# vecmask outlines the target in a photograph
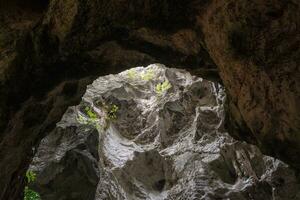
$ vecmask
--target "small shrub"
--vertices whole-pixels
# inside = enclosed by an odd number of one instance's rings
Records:
[[[24,200],[41,200],[41,199],[40,195],[36,192],[28,188],[30,187],[26,186],[24,192]]]

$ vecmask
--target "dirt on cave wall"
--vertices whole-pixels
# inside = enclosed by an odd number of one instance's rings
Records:
[[[99,75],[118,72],[124,69],[156,62],[164,63],[170,67],[186,68],[196,74],[209,79],[219,80],[216,65],[229,95],[228,110],[228,125],[231,133],[236,137],[258,145],[265,152],[276,156],[300,170],[300,163],[295,159],[300,152],[299,119],[297,100],[299,96],[299,26],[299,2],[295,0],[284,1],[274,0],[235,1],[221,0],[172,0],[148,0],[144,1],[126,0],[68,0],[64,1],[54,0],[40,4],[33,0],[25,6],[16,0],[9,4],[1,0],[0,19],[0,90],[1,94],[0,105],[1,130],[0,139],[0,170],[5,173],[0,174],[0,199],[18,199],[22,195],[23,177],[32,156],[32,146],[36,146],[42,137],[51,131],[68,106],[76,104],[83,93],[85,85]]]

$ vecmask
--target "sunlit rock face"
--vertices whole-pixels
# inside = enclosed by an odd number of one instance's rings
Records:
[[[299,186],[292,170],[284,163],[271,157],[263,155],[257,147],[233,139],[224,128],[224,106],[225,96],[224,89],[218,84],[192,76],[184,70],[172,69],[159,64],[155,64],[147,67],[137,67],[119,74],[100,77],[89,86],[79,105],[69,108],[57,126],[56,130],[43,139],[30,168],[38,174],[36,182],[31,186],[41,194],[43,200],[84,199],[106,200],[110,199],[123,200],[191,200],[195,199],[265,200],[269,199],[284,200],[288,199],[295,200],[300,199]]]

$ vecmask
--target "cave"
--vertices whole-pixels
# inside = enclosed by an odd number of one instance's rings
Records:
[[[283,162],[272,157],[264,155],[256,146],[239,141],[230,136],[226,130],[224,109],[226,98],[224,87],[220,83],[206,80],[200,77],[194,76],[185,70],[174,68],[169,68],[162,64],[156,63],[148,66],[131,68],[120,73],[101,76],[88,85],[80,103],[69,107],[54,129],[41,142],[26,173],[26,177],[31,181],[27,183],[25,191],[25,199],[34,195],[44,200],[61,199],[85,200],[102,199],[170,199],[216,198],[243,199],[251,198],[256,199],[274,198],[279,199],[297,199],[299,185],[294,171]],[[288,187],[290,192],[286,193]]]
[[[206,166],[195,162],[196,170],[191,170],[187,177],[195,177],[195,185],[205,183],[207,170],[213,170],[212,179],[229,184],[241,183],[239,177],[251,177],[255,180],[264,174],[264,169],[252,168],[243,169],[239,164],[250,165],[267,162],[264,167],[268,166],[273,158],[278,159],[272,180],[259,182],[242,193],[230,193],[233,199],[253,198],[260,199],[274,195],[285,200],[284,193],[294,195],[287,198],[296,199],[300,197],[292,192],[297,191],[300,168],[298,157],[300,150],[300,124],[298,100],[300,92],[299,79],[300,47],[299,42],[300,5],[298,1],[280,1],[256,0],[251,2],[226,0],[196,1],[192,0],[176,1],[165,0],[161,1],[151,0],[142,1],[124,0],[101,1],[69,0],[64,1],[56,0],[5,1],[1,0],[0,5],[0,179],[0,199],[24,200],[24,189],[28,184],[28,171],[44,140],[55,132],[61,133],[56,124],[61,122],[72,106],[80,105],[90,85],[101,77],[108,75],[113,76],[140,65],[146,67],[154,63],[163,63],[168,69],[182,70],[196,77],[219,84],[225,90],[226,98],[224,105],[224,126],[221,131],[239,144],[220,150],[223,157],[207,157]],[[122,187],[123,193],[137,195],[129,197],[120,196],[115,199],[150,199],[171,189],[174,196],[157,196],[158,199],[169,198],[179,198],[180,191],[183,199],[223,199],[222,190],[205,192],[186,186],[186,190],[180,190],[181,179],[171,176],[169,166],[179,166],[166,158],[161,151],[156,149],[147,153],[142,151],[132,157],[133,159],[114,171],[116,177],[122,180],[118,186],[114,181],[107,183],[110,187]],[[203,120],[217,117],[212,112],[199,112],[197,124],[201,127],[194,134],[193,140],[200,142],[216,123]],[[189,123],[188,119],[182,119],[177,123],[162,134],[161,148],[166,148],[175,142],[179,143],[176,133],[182,129],[181,125]],[[85,146],[79,145],[79,150],[66,154],[65,163],[66,170],[73,166],[67,164],[84,159],[80,153]],[[182,113],[165,113],[163,124],[168,125],[171,118],[175,121],[182,118]],[[80,174],[87,171],[84,167],[77,171],[66,171],[66,176],[80,179]],[[130,135],[130,131],[123,129],[125,136],[129,139],[135,138],[137,142],[145,142],[143,136]],[[197,91],[197,86],[193,92],[199,101],[209,95],[206,91]],[[99,199],[105,199],[108,191],[92,192]],[[135,107],[135,101],[127,101],[120,108]],[[142,185],[148,191],[153,191],[154,197],[150,197],[141,192]],[[128,119],[135,119],[135,114],[124,110]],[[143,173],[130,173],[138,170],[138,166],[145,167]],[[63,183],[64,177],[58,177],[55,181]],[[95,150],[90,150],[91,156],[97,157]],[[93,184],[98,183],[98,179],[88,179]],[[188,155],[183,154],[181,159],[191,159]],[[163,88],[166,85],[163,80],[158,88]],[[40,185],[32,185],[33,189],[39,190]],[[147,168],[152,161],[158,165]],[[146,134],[155,134],[151,128]],[[131,176],[140,184],[131,182]],[[42,178],[37,174],[37,184]],[[295,180],[287,174],[295,174]],[[261,192],[261,196],[250,196]],[[102,161],[109,165],[113,165],[106,160]],[[147,179],[152,172],[153,179]],[[233,162],[228,162],[226,158],[230,158]],[[282,185],[282,189],[273,189]],[[76,198],[94,198],[82,196]],[[111,97],[113,101],[121,101]],[[125,125],[119,123],[119,128]],[[170,105],[170,110],[175,109]],[[110,115],[114,117],[114,111]]]

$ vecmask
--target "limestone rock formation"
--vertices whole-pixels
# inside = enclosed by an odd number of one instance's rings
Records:
[[[100,77],[88,86],[80,104],[69,108],[55,130],[42,140],[30,168],[38,174],[36,183],[31,186],[41,194],[43,200],[83,199],[88,200],[105,200],[109,199],[124,200],[181,200],[203,199],[260,200],[270,199],[283,200],[296,200],[300,198],[300,185],[297,181],[293,170],[281,161],[262,154],[257,147],[234,139],[224,130],[224,102],[226,97],[224,89],[221,85],[191,75],[187,71],[171,68],[167,68],[159,64],[154,64],[147,67],[137,67],[118,74]]]

